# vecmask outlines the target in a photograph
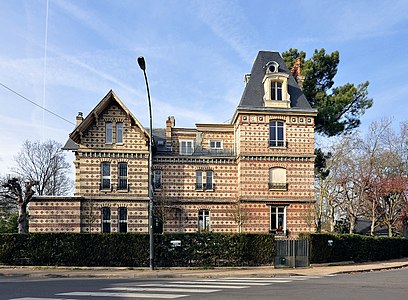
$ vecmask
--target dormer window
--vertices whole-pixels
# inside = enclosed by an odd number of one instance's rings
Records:
[[[282,82],[276,81],[272,81],[271,86],[271,100],[277,100],[281,101],[282,99]]]
[[[278,62],[273,61],[269,61],[265,66],[265,73],[263,81],[264,89],[264,103],[265,107],[290,108],[290,97],[288,91],[288,82],[289,74],[284,72],[280,71]]]

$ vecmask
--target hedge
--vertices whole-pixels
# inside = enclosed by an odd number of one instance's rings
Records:
[[[0,263],[14,265],[78,266],[108,266],[149,267],[149,236],[144,234],[78,234],[56,233],[43,233],[41,234],[0,234]],[[161,267],[184,266],[206,266],[210,267],[219,266],[251,266],[273,264],[275,249],[274,235],[250,234],[225,234],[211,233],[201,234],[195,233],[193,234],[171,234],[155,235],[155,265]],[[181,241],[181,246],[172,248],[171,243],[172,239]]]
[[[375,237],[352,234],[311,234],[309,237],[311,241],[311,263],[320,263],[346,261],[362,262],[395,259],[403,257],[408,257],[408,239],[402,238]],[[329,240],[333,242],[329,246]]]

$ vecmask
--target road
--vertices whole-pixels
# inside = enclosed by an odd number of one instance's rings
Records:
[[[204,279],[200,278],[142,279],[76,279],[72,278],[36,279],[9,277],[0,277],[0,300],[10,300],[49,300],[96,299],[100,300],[109,299],[224,299],[309,299],[408,299],[408,287],[406,283],[408,278],[408,268],[394,270],[346,274],[322,277],[304,276],[287,276],[255,278],[230,278]]]

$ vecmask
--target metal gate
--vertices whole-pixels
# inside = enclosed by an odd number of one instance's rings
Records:
[[[293,268],[300,267],[310,267],[309,255],[310,257],[310,245],[309,240],[305,239],[298,240],[288,239],[286,240],[276,240],[276,253],[275,260],[274,264],[275,268],[282,268],[289,267]]]

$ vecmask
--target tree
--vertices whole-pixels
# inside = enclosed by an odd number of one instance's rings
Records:
[[[25,181],[25,188],[23,192],[22,185],[17,177],[15,177],[10,179],[2,186],[8,190],[7,197],[17,202],[18,206],[18,233],[28,233],[27,207],[32,198],[34,194],[33,186],[38,184],[38,181],[31,180]]]
[[[38,181],[38,185],[35,185],[35,190],[38,195],[51,195],[58,196],[68,194],[71,190],[73,185],[69,175],[70,164],[65,160],[65,156],[62,150],[62,145],[56,141],[50,140],[42,143],[38,141],[33,142],[29,141],[24,142],[21,150],[15,158],[19,168],[14,169],[13,171],[25,180],[32,181]]]
[[[306,59],[306,53],[292,48],[282,54],[282,57],[290,70],[295,64],[296,59],[300,58],[302,67],[301,74],[304,79],[303,86],[303,92],[312,107],[318,109],[318,114],[315,121],[315,127],[317,132],[329,136],[334,136],[343,133],[349,133],[360,125],[360,117],[366,110],[372,106],[373,101],[367,97],[368,93],[367,88],[369,84],[368,81],[357,85],[350,83],[337,87],[333,87],[334,83],[334,78],[337,73],[337,68],[340,60],[338,50],[328,55],[324,49],[316,50],[310,59]]]
[[[39,195],[51,195],[56,196],[68,194],[72,188],[72,182],[68,176],[70,164],[65,161],[65,157],[61,149],[62,145],[55,141],[50,140],[42,143],[37,141],[33,142],[27,141],[23,144],[22,149],[15,158],[19,168],[14,169],[16,176],[3,181],[2,186],[2,198],[9,205],[18,207],[18,233],[24,233],[28,232],[27,208],[35,193]]]

